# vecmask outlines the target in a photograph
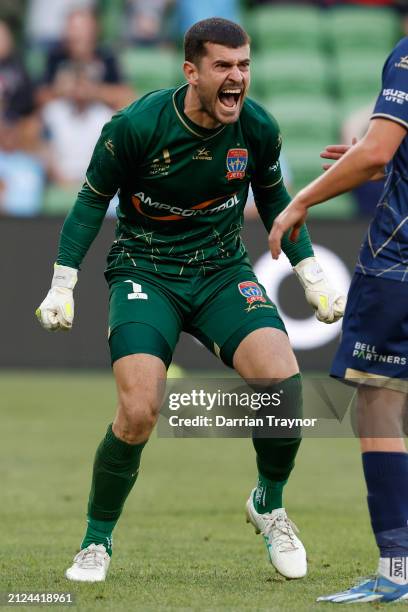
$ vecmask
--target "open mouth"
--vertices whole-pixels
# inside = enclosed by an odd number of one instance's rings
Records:
[[[241,96],[242,90],[238,88],[225,88],[221,89],[218,95],[218,98],[223,106],[229,109],[235,109],[237,106]]]

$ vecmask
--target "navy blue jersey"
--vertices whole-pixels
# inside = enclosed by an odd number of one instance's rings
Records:
[[[360,253],[356,271],[368,275],[408,282],[408,139],[405,137],[391,162],[387,165],[386,172],[387,176],[384,189]],[[404,37],[397,45],[386,61],[382,75],[382,89],[375,106],[372,118],[384,118],[397,123],[408,129],[408,37]]]

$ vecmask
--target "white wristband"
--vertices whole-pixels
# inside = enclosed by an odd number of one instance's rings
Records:
[[[51,287],[61,287],[73,290],[77,282],[77,269],[57,264],[54,264],[54,273],[51,285]]]
[[[299,280],[304,289],[305,289],[311,285],[314,285],[320,281],[324,280],[324,273],[320,265],[315,257],[308,257],[303,260],[296,265],[293,269]]]

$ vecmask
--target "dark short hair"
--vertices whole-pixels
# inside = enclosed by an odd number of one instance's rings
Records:
[[[217,17],[213,17],[195,23],[187,32],[184,39],[185,60],[194,63],[206,55],[205,43],[210,43],[219,44],[229,48],[237,48],[250,43],[250,38],[243,28],[235,22]]]

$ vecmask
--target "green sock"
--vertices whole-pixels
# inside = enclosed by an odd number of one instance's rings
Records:
[[[301,437],[285,438],[268,438],[256,435],[260,432],[254,431],[253,442],[257,457],[258,476],[258,483],[254,498],[255,510],[260,513],[270,512],[275,509],[283,507],[282,493],[285,485],[294,466],[295,460],[301,441]],[[301,416],[302,412],[302,391],[301,378],[299,374],[278,383],[277,389],[285,391],[281,395],[282,399],[280,409],[282,415]],[[275,387],[269,387],[268,392],[273,393]]]
[[[88,527],[80,548],[85,548],[92,543],[104,545],[110,555],[112,554],[112,532],[122,511],[125,501],[137,479],[140,463],[141,454],[146,442],[135,445],[129,444],[117,438],[112,431],[113,426],[109,425],[106,435],[100,444],[96,452],[93,470],[92,484],[88,504]]]
[[[81,544],[81,549],[88,547],[91,543],[98,544],[103,544],[107,552],[111,557],[112,553],[112,533],[117,521],[99,521],[88,516],[88,523],[86,532],[83,540]]]
[[[253,499],[255,508],[258,513],[270,513],[275,509],[283,507],[283,489],[288,479],[281,481],[272,481],[259,474],[257,487],[254,493],[254,499]]]

